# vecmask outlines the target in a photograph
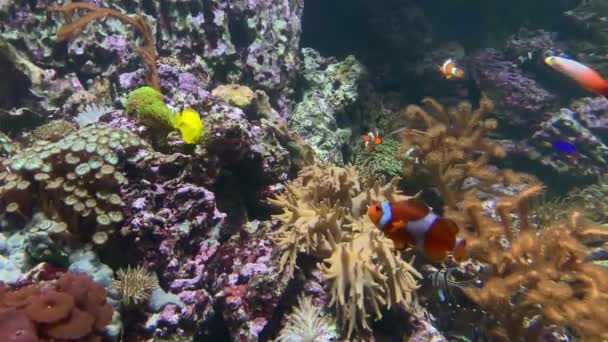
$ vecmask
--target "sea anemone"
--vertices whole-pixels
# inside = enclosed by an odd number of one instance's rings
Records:
[[[134,305],[138,305],[149,300],[150,297],[153,290],[158,286],[156,277],[152,274],[148,272],[145,268],[140,266],[133,268],[129,266],[126,270],[122,269],[117,272],[117,278],[119,279],[113,281],[112,286],[120,295],[122,303],[127,306]]]

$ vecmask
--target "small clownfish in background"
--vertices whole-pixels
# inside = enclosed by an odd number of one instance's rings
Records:
[[[446,60],[443,64],[439,66],[439,70],[443,76],[447,79],[456,78],[462,78],[464,75],[464,70],[456,66],[456,62],[451,58]]]
[[[545,63],[555,70],[567,76],[575,81],[584,88],[592,92],[608,97],[608,80],[604,79],[599,73],[583,64],[568,58],[557,56],[550,56],[545,58]]]
[[[203,130],[203,124],[201,120],[198,112],[191,108],[185,108],[180,114],[176,114],[173,120],[173,125],[175,128],[180,130],[183,139],[185,143],[190,144],[195,144],[199,141],[202,136]]]
[[[363,141],[366,149],[369,151],[373,150],[374,147],[382,143],[382,138],[378,129],[373,129],[365,135],[362,136]]]
[[[440,217],[432,212],[429,207],[419,200],[411,199],[402,201],[394,202],[385,201],[369,206],[368,215],[372,222],[388,237],[393,240],[396,248],[400,250],[408,246],[413,246],[430,259],[437,261],[444,259],[448,253],[452,254],[457,261],[462,260],[465,254],[466,241],[457,235],[459,228],[452,220]]]

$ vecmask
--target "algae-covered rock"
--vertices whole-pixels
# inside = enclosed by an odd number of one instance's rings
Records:
[[[354,56],[349,56],[341,62],[333,62],[320,56],[314,49],[304,48],[302,52],[304,62],[302,72],[304,80],[303,93],[303,99],[295,107],[289,122],[290,127],[300,134],[304,139],[315,151],[321,160],[338,164],[344,164],[344,157],[342,153],[342,147],[347,143],[350,136],[350,130],[338,126],[338,116],[342,115],[346,118],[346,111],[348,107],[356,102],[358,98],[358,86],[365,74],[364,66],[356,60]]]

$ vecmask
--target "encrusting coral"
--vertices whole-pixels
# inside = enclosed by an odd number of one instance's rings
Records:
[[[84,274],[65,273],[61,278],[47,285],[29,286],[10,291],[0,283],[0,340],[5,341],[36,341],[58,340],[101,341],[104,327],[110,323],[114,310],[106,301],[106,293],[102,286],[92,281],[90,277]]]
[[[123,220],[122,207],[123,201],[119,193],[120,185],[126,181],[124,174],[118,169],[120,162],[137,155],[136,151],[149,149],[145,142],[136,135],[126,130],[96,126],[89,126],[66,136],[57,142],[41,140],[2,162],[0,176],[0,207],[7,213],[28,221],[36,211],[42,211],[50,218],[67,223],[67,230],[54,232],[58,236],[62,236],[69,241],[69,235],[81,239],[91,239],[96,245],[104,244],[113,232],[115,225]]]
[[[469,102],[460,102],[456,108],[446,108],[432,98],[425,98],[422,102],[429,107],[428,111],[416,105],[410,105],[401,114],[411,121],[407,129],[400,129],[405,151],[413,148],[409,160],[405,160],[403,173],[407,176],[419,171],[428,172],[432,185],[437,187],[445,204],[448,209],[456,209],[456,205],[463,199],[465,183],[474,178],[478,184],[474,187],[489,192],[491,186],[499,183],[516,184],[536,183],[535,179],[529,175],[516,173],[510,170],[494,170],[488,164],[492,158],[501,158],[505,156],[505,150],[499,143],[486,136],[498,126],[495,119],[481,119],[494,109],[492,101],[483,96],[476,111]]]
[[[111,8],[101,8],[89,3],[81,2],[76,3],[74,2],[59,6],[53,6],[49,7],[49,11],[63,13],[66,19],[66,23],[61,27],[57,33],[57,41],[62,42],[73,39],[80,34],[89,23],[94,20],[111,16],[121,21],[125,24],[130,25],[142,35],[143,39],[143,45],[134,50],[142,57],[147,70],[146,84],[155,89],[160,91],[160,81],[156,64],[157,54],[154,41],[154,35],[151,26],[143,16],[139,15],[132,17]],[[85,14],[74,19],[75,11],[85,11]]]
[[[489,273],[479,275],[485,282],[482,288],[469,287],[464,289],[465,293],[484,310],[492,315],[499,324],[490,324],[487,328],[489,333],[503,341],[538,340],[546,326],[552,325],[571,328],[582,340],[594,341],[608,338],[604,319],[608,314],[608,272],[588,259],[590,249],[582,242],[592,238],[608,238],[606,230],[596,225],[586,223],[579,212],[573,212],[567,220],[560,221],[537,228],[530,223],[526,200],[542,191],[541,186],[534,186],[514,197],[497,200],[496,211],[502,222],[497,222],[482,214],[482,204],[476,199],[466,199],[462,217],[452,217],[457,221],[468,221],[478,236],[472,243],[470,254],[488,265]],[[512,216],[513,210],[519,220],[514,220]]]
[[[368,318],[375,320],[381,318],[383,309],[401,305],[414,312],[417,306],[413,293],[418,288],[417,281],[421,276],[410,263],[403,260],[394,248],[393,242],[376,229],[365,214],[368,206],[375,201],[407,199],[395,187],[396,180],[384,185],[364,179],[352,166],[344,167],[311,165],[302,169],[297,179],[286,184],[286,191],[270,201],[284,212],[275,216],[283,225],[273,233],[273,240],[281,251],[279,266],[281,270],[288,268],[288,272],[294,272],[298,253],[305,253],[321,261],[319,265],[329,284],[331,303],[335,308],[344,327],[345,335],[349,336],[357,329],[369,330]]]

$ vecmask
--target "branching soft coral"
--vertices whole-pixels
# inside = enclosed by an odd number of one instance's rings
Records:
[[[335,307],[349,337],[356,328],[369,330],[368,319],[380,319],[382,310],[399,304],[412,309],[417,306],[413,293],[417,288],[417,280],[422,276],[407,262],[403,261],[394,249],[393,242],[376,229],[365,214],[368,206],[375,201],[408,199],[395,188],[396,180],[387,184],[367,180],[360,176],[353,167],[342,168],[333,166],[315,165],[303,168],[297,179],[288,183],[286,191],[270,202],[282,209],[283,213],[273,216],[283,224],[272,236],[281,253],[279,268],[289,267],[289,273],[294,270],[298,253],[304,252],[323,262],[318,265],[324,273],[330,287],[331,305]]]
[[[574,212],[568,220],[540,228],[539,232],[529,223],[526,201],[529,197],[538,193],[540,189],[536,187],[522,193],[516,197],[499,201],[497,205],[497,211],[502,223],[498,223],[483,215],[481,208],[469,202],[463,214],[478,234],[478,239],[473,241],[472,252],[475,256],[490,265],[491,273],[482,276],[486,281],[482,288],[466,288],[465,293],[498,321],[487,330],[502,341],[538,340],[545,326],[552,324],[573,329],[585,341],[598,341],[608,338],[608,331],[605,327],[605,318],[608,314],[608,272],[587,259],[589,249],[581,242],[590,236],[602,235],[608,239],[608,233],[600,227],[584,223],[579,212]],[[514,210],[520,222],[515,222],[511,215]]]
[[[426,98],[421,102],[429,107],[428,111],[416,105],[410,105],[401,114],[411,121],[409,127],[400,131],[405,150],[413,149],[413,155],[419,160],[418,164],[408,161],[404,163],[404,174],[408,175],[421,170],[427,171],[430,176],[432,184],[438,188],[447,207],[454,210],[457,204],[463,199],[465,182],[472,177],[480,183],[475,188],[489,190],[492,185],[499,183],[532,183],[536,181],[530,176],[507,170],[496,171],[488,165],[492,158],[501,158],[505,156],[505,151],[501,145],[488,137],[488,133],[497,128],[497,122],[493,119],[481,119],[494,109],[493,103],[485,97],[480,100],[479,109],[473,110],[471,104],[467,102],[462,102],[455,108],[445,108],[434,99]]]
[[[131,26],[141,34],[143,38],[143,45],[134,50],[142,57],[147,69],[146,84],[160,91],[160,83],[156,64],[157,54],[154,42],[154,37],[152,29],[149,23],[143,16],[139,15],[132,17],[111,8],[101,8],[89,3],[81,2],[71,2],[61,6],[50,6],[49,11],[63,13],[66,19],[66,23],[61,27],[57,33],[57,40],[60,42],[71,40],[78,36],[90,22],[108,16],[116,18],[126,24]],[[75,12],[79,10],[84,11],[84,15],[72,20]]]

